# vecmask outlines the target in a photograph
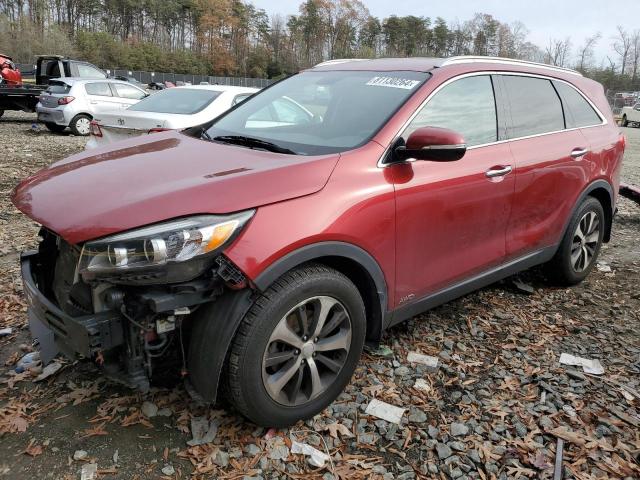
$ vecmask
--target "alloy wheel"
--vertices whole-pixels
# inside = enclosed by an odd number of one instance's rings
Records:
[[[600,221],[597,214],[593,211],[589,211],[583,215],[578,224],[574,233],[571,249],[571,265],[575,272],[579,273],[585,271],[590,265],[595,255],[600,237]]]
[[[263,384],[270,397],[276,402],[286,406],[299,406],[312,400],[324,392],[337,377],[346,361],[351,343],[352,330],[349,315],[343,304],[335,298],[327,296],[318,296],[307,299],[295,306],[284,315],[274,329],[269,339],[263,356],[262,367]]]

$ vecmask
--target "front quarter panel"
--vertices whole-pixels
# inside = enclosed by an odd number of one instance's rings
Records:
[[[363,147],[342,154],[325,188],[317,193],[295,199],[260,207],[243,233],[225,253],[250,279],[254,280],[272,264],[289,253],[311,244],[334,241],[355,245],[370,254],[382,269],[388,293],[393,292],[395,276],[395,263],[394,214],[395,210],[393,182],[386,169],[377,168],[376,163],[383,151],[381,146],[372,141]]]

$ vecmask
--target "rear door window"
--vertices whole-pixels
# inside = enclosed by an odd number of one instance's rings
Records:
[[[139,100],[145,97],[146,93],[139,89],[130,85],[126,84],[115,83],[114,85],[116,90],[119,97],[130,99]]]
[[[511,128],[509,128],[508,137],[512,139],[527,136],[564,130],[565,126],[562,106],[559,97],[550,80],[541,78],[512,75],[502,75],[511,111]]]
[[[564,107],[566,124],[567,128],[573,128],[600,125],[603,121],[586,99],[573,87],[563,82],[553,81],[554,85],[560,96]]]
[[[85,84],[85,89],[88,95],[104,96],[112,96],[112,93],[109,84],[105,82],[93,82]]]
[[[430,126],[450,129],[463,135],[467,146],[471,146],[495,142],[497,138],[497,117],[495,100],[491,77],[487,74],[459,79],[445,86],[434,95],[410,123],[403,135],[406,140],[410,134],[418,128]]]

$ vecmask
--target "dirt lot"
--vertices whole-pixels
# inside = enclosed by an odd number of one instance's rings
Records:
[[[53,133],[32,124],[33,115],[7,113],[0,121],[0,326],[12,326],[14,334],[0,338],[0,476],[13,479],[80,478],[80,470],[97,463],[99,478],[243,478],[438,478],[551,478],[558,439],[564,439],[564,478],[640,478],[640,207],[624,199],[620,203],[612,240],[602,251],[599,266],[583,284],[571,289],[549,288],[538,270],[517,277],[534,291],[527,295],[510,279],[436,309],[386,333],[382,349],[367,353],[345,393],[320,416],[284,431],[260,429],[245,422],[230,409],[209,409],[190,402],[182,387],[158,389],[145,396],[126,390],[98,377],[92,364],[65,364],[61,373],[40,383],[13,371],[16,360],[30,348],[17,261],[19,251],[34,245],[37,226],[13,208],[7,196],[18,181],[46,165],[81,149],[86,139]],[[640,184],[640,129],[624,129],[629,142],[623,179]],[[368,416],[363,412],[372,397],[407,409],[400,426]],[[194,416],[220,421],[214,441],[202,446],[187,446]],[[558,363],[561,352],[601,360],[605,373],[598,377]],[[290,453],[291,440],[302,441],[332,455],[325,467],[311,466],[303,455]],[[440,365],[435,373],[406,360],[410,350],[439,357]],[[152,415],[158,406],[162,415]]]

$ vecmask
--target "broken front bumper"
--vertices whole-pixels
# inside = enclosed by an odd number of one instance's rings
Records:
[[[108,311],[85,316],[73,317],[67,314],[48,298],[39,288],[36,280],[39,266],[39,255],[37,251],[32,251],[21,254],[21,270],[25,295],[28,303],[28,317],[30,330],[34,339],[38,344],[43,363],[48,363],[59,351],[71,358],[81,357],[92,358],[101,352],[123,344],[124,340],[123,329],[123,316],[117,311]]]

